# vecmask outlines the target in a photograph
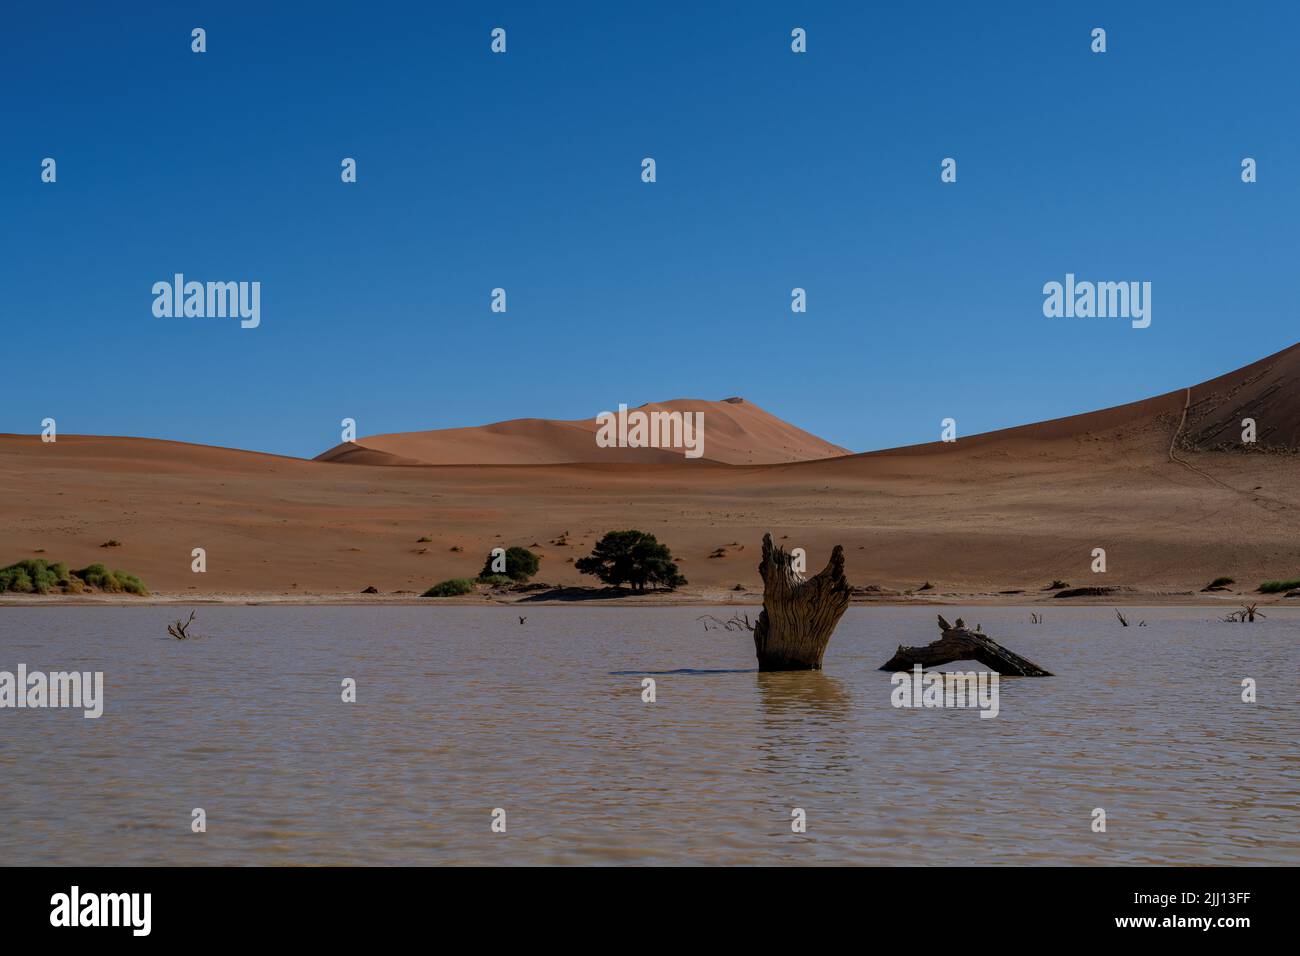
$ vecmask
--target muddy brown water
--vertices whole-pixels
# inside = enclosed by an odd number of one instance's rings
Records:
[[[0,857],[5,864],[631,864],[1254,864],[1299,862],[1300,612],[1278,608],[1254,625],[1229,625],[1209,608],[1125,609],[1135,627],[1121,628],[1107,607],[1048,609],[1046,624],[1030,624],[1028,609],[950,609],[1058,676],[1000,681],[998,717],[982,720],[977,710],[893,708],[890,675],[876,670],[899,644],[926,643],[938,635],[932,609],[851,607],[834,636],[821,673],[758,674],[750,634],[704,629],[698,608],[529,607],[523,626],[514,608],[420,607],[201,607],[188,643],[165,636],[175,608],[0,608],[0,669],[104,671],[104,714],[91,721],[75,710],[0,709]],[[1257,681],[1257,703],[1241,701],[1243,678]],[[207,833],[191,833],[192,809],[206,812]],[[356,680],[356,703],[341,701],[342,679]],[[655,680],[656,702],[642,702],[642,679]],[[806,814],[807,832],[791,831],[796,807]],[[1106,810],[1106,833],[1091,829],[1097,807]],[[492,813],[505,810],[506,832],[492,832]]]

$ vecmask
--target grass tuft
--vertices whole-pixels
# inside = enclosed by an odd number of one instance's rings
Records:
[[[1300,579],[1291,579],[1289,580],[1282,580],[1268,581],[1261,584],[1258,589],[1259,593],[1277,593],[1300,588]]]
[[[474,591],[474,582],[468,579],[461,578],[459,579],[450,579],[436,584],[423,593],[421,597],[447,597],[464,595]]]

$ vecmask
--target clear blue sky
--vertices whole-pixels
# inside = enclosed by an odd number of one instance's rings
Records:
[[[340,418],[355,417],[361,434],[458,426],[524,416],[582,418],[627,402],[739,395],[854,451],[934,440],[946,415],[966,434],[1123,403],[1194,383],[1262,357],[1300,339],[1295,287],[1300,219],[1300,127],[1296,111],[1300,16],[1294,3],[651,3],[52,3],[7,5],[0,28],[0,314],[4,321],[0,431],[34,433],[52,415],[63,433],[142,435],[309,456],[337,443]],[[1082,279],[1152,281],[1153,326],[1135,331],[1122,319],[1045,319],[1041,286],[1070,272]],[[262,327],[243,331],[235,320],[154,318],[150,287],[179,271],[196,280],[260,280]],[[359,183],[340,183],[342,157],[358,159]],[[789,311],[793,286],[808,289],[808,314]],[[1240,182],[1242,157],[1258,159],[1259,183]],[[489,31],[508,30],[508,53],[489,53]],[[790,52],[790,29],[808,30],[808,54]],[[940,160],[958,159],[958,183],[940,183]],[[488,310],[494,286],[507,288],[508,314]],[[208,53],[190,52],[192,27],[207,28]],[[43,157],[58,160],[58,183],[39,182]],[[1089,52],[1094,26],[1108,30],[1108,53]],[[642,157],[657,159],[658,183],[640,182]]]

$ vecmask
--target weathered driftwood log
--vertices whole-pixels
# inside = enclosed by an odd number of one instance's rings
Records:
[[[951,625],[939,614],[938,621],[942,634],[941,638],[924,647],[905,647],[900,645],[894,656],[879,669],[886,671],[908,670],[918,663],[923,667],[932,667],[959,660],[975,660],[1001,675],[1018,676],[1053,676],[1050,672],[1001,646],[981,632],[967,629],[962,619],[958,619],[955,626]]]
[[[764,583],[763,609],[753,630],[759,671],[820,670],[823,656],[832,633],[850,603],[851,591],[844,574],[844,555],[842,546],[836,546],[826,568],[812,578],[805,578],[793,569],[791,555],[779,546],[774,546],[770,534],[765,534],[759,571]]]

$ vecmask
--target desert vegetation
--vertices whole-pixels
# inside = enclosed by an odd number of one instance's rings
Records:
[[[35,593],[45,593],[58,588],[61,580],[67,581],[68,573],[66,566],[61,563],[51,564],[42,559],[29,559],[4,568],[0,570],[0,592]]]
[[[123,592],[146,596],[148,591],[138,577],[130,573],[118,570],[111,571],[101,564],[95,563],[81,570],[71,571],[72,575],[82,580],[87,586],[109,592]]]
[[[1265,594],[1274,593],[1279,593],[1296,589],[1300,589],[1300,578],[1268,581],[1264,582],[1258,587],[1258,591]]]
[[[435,598],[460,596],[474,592],[474,582],[469,579],[460,578],[446,580],[433,585],[420,596]]]
[[[486,583],[497,577],[504,577],[511,581],[519,583],[527,582],[537,573],[540,565],[540,558],[533,552],[523,547],[511,546],[504,551],[504,563],[492,553],[488,554],[478,580]]]
[[[94,590],[110,593],[127,593],[142,596],[148,595],[148,589],[138,577],[128,572],[107,569],[104,565],[96,563],[79,570],[69,570],[64,562],[49,562],[44,559],[28,559],[0,569],[0,592],[47,594],[53,592],[73,594]]]
[[[637,530],[609,531],[595,546],[591,554],[576,561],[575,568],[581,573],[595,576],[604,583],[618,587],[628,583],[634,592],[644,592],[647,586],[672,590],[688,583],[680,573],[669,548],[658,542],[654,535]]]

